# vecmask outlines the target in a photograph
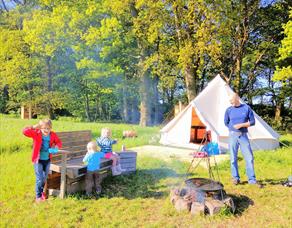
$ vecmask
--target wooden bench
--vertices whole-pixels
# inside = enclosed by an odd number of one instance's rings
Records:
[[[87,151],[87,143],[92,140],[92,135],[90,130],[86,130],[82,131],[57,132],[58,137],[62,140],[62,147],[56,155],[53,155],[50,168],[51,172],[48,177],[47,187],[50,195],[57,195],[64,199],[65,194],[70,194],[85,190],[85,176],[87,172],[87,167],[82,161]],[[108,159],[101,159],[101,167],[98,171],[99,177],[99,185],[103,179],[111,173],[112,160]]]
[[[62,140],[62,147],[56,155],[53,155],[50,168],[51,172],[48,177],[47,186],[48,191],[49,195],[59,196],[63,199],[66,194],[70,194],[78,192],[85,191],[86,187],[85,177],[87,173],[87,167],[82,161],[87,151],[86,147],[88,142],[92,141],[92,135],[90,130],[86,130],[82,131],[57,132],[58,137]],[[136,161],[137,153],[132,151],[118,153],[120,154],[122,168],[125,169],[125,174],[130,173],[136,171]],[[98,174],[98,184],[100,187],[101,181],[107,176],[111,174],[112,159],[101,159],[101,163],[100,168],[97,172]]]

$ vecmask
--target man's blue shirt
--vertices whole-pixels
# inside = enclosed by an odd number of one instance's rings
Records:
[[[249,106],[245,104],[241,104],[238,106],[231,106],[228,108],[227,108],[225,113],[224,120],[225,125],[229,128],[229,131],[233,131],[245,133],[249,130],[245,127],[239,129],[235,129],[233,126],[236,124],[248,122],[249,120],[251,126],[255,125],[255,120],[253,112]]]

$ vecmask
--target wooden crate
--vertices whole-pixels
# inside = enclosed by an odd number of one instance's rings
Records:
[[[118,153],[120,157],[121,167],[121,168],[125,170],[126,171],[121,174],[124,174],[131,173],[136,171],[137,156],[137,152],[131,151],[124,151],[126,152],[122,152]]]
[[[32,109],[31,105],[26,105],[24,106],[25,105],[21,106],[21,119],[31,119],[32,117]]]

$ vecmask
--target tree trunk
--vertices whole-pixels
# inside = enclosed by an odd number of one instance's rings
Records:
[[[129,107],[127,88],[128,90],[127,85],[127,80],[125,77],[122,90],[122,99],[123,109],[123,113],[122,118],[123,116],[123,120],[125,123],[129,123],[130,120],[129,115]]]
[[[184,75],[187,93],[187,97],[189,102],[191,102],[196,96],[196,78],[194,66],[193,67],[190,63],[184,70]],[[175,3],[173,7],[174,16],[175,22],[176,31],[178,42],[178,48],[180,49],[184,44],[182,35],[181,30],[181,25],[179,12],[179,8],[177,4]],[[192,58],[191,63],[193,62],[193,59]]]
[[[140,97],[140,126],[148,126],[149,124],[150,111],[149,106],[148,94],[147,92],[149,88],[148,83],[148,75],[143,68],[146,54],[146,52],[147,46],[146,48],[144,44],[143,46],[143,41],[138,38],[137,39],[137,44],[138,48],[140,51],[140,57],[138,65],[138,72],[140,80],[140,91],[139,89]],[[129,6],[130,8],[131,14],[133,18],[137,18],[139,13],[135,6],[135,2],[131,2]]]
[[[85,110],[87,121],[91,122],[89,121],[91,121],[90,115],[89,100],[87,92],[85,95]]]
[[[4,0],[1,0],[3,7],[7,13],[8,12],[9,12],[8,8],[7,8]]]
[[[138,107],[139,103],[138,100],[135,99],[131,102],[130,109],[131,107],[130,112],[130,121],[132,124],[136,124],[139,123],[140,117],[140,113]]]
[[[281,118],[281,103],[278,103],[275,108],[275,115],[274,119],[276,122],[280,122]]]
[[[153,124],[156,125],[160,123],[161,115],[161,113],[159,101],[159,97],[158,84],[159,80],[158,76],[155,76],[154,80],[153,81],[153,101],[155,102],[154,105],[154,113]]]
[[[45,64],[46,62],[45,69],[46,85],[47,90],[46,88],[48,95],[47,93],[48,98],[52,92],[53,88],[52,87],[52,80],[51,63],[51,57],[47,56],[45,59]],[[46,106],[47,113],[50,119],[55,119],[55,114],[54,116],[53,108],[49,99],[48,99],[46,103],[47,103]]]
[[[238,3],[243,5],[243,7],[242,12],[243,16],[238,23],[236,30],[237,31],[235,37],[236,41],[235,42],[235,46],[233,46],[233,56],[235,56],[235,60],[233,66],[231,67],[231,71],[229,77],[229,81],[234,75],[234,79],[233,83],[235,92],[236,92],[241,96],[241,92],[245,91],[241,91],[242,83],[241,77],[242,65],[242,61],[245,54],[246,49],[246,45],[249,39],[249,31],[250,33],[249,23],[251,15],[254,14],[255,10],[259,7],[258,6],[259,1],[249,1],[245,0]]]
[[[148,95],[149,97],[148,89],[149,91],[149,80],[147,72],[142,75],[140,75],[140,100],[141,98],[140,105],[140,126],[149,126],[151,121],[150,120],[150,107],[149,100]]]
[[[107,120],[110,121],[111,121],[111,111],[112,113],[111,107],[108,103],[107,105]]]
[[[241,65],[242,67],[241,60],[242,62],[241,56],[238,56],[237,60],[236,58],[235,67],[235,73],[234,88],[235,92],[239,94],[240,90],[241,74],[240,76],[241,70]]]
[[[285,96],[284,92],[281,88],[278,95],[277,95],[275,111],[275,116],[274,120],[276,121],[278,125],[281,125],[281,114],[284,106]]]
[[[187,94],[188,102],[191,102],[196,96],[196,77],[195,70],[193,66],[188,66],[185,70],[185,79]]]
[[[99,114],[98,116],[99,108],[99,100],[97,96],[96,99],[95,110],[94,119],[92,120],[97,121],[99,116]]]
[[[7,108],[7,104],[9,100],[9,94],[8,85],[5,85],[2,90],[1,93],[2,98],[0,98],[1,103],[0,106],[0,112],[3,113],[7,114],[8,113],[6,109]]]
[[[87,121],[91,122],[90,110],[89,103],[89,99],[87,91],[87,81],[85,81],[85,91],[84,95],[85,101],[85,112],[87,120]]]
[[[247,95],[248,100],[248,104],[252,106],[253,102],[252,101],[252,97],[253,97],[251,93],[248,92]],[[253,85],[255,84],[251,83],[250,83],[248,87],[249,87],[249,91],[253,91]]]

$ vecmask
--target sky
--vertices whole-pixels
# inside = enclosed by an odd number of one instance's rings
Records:
[[[9,9],[15,7],[16,4],[11,0],[4,0],[4,2],[7,8]],[[281,1],[279,0],[261,0],[261,6],[265,6],[264,7],[272,3],[274,3],[278,1]],[[2,0],[0,3],[0,8],[4,7],[3,6]]]

